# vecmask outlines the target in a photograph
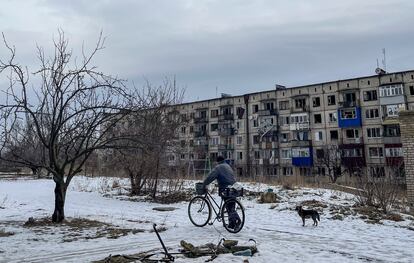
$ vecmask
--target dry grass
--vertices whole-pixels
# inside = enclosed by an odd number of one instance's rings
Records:
[[[36,219],[30,218],[23,226],[30,229],[39,234],[46,235],[63,234],[63,242],[70,242],[82,239],[96,239],[105,237],[109,239],[115,239],[130,234],[136,234],[146,231],[142,229],[121,228],[110,224],[98,221],[80,218],[70,218],[59,224],[52,222],[50,218],[44,218]]]

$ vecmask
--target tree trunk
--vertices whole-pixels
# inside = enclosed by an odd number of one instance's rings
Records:
[[[160,159],[158,155],[157,159],[156,168],[155,180],[155,184],[153,188],[153,192],[152,197],[155,198],[156,196],[157,189],[158,185],[159,171],[159,165]]]
[[[66,192],[66,187],[63,181],[58,183],[56,183],[55,190],[54,189],[55,197],[55,208],[54,212],[52,216],[52,221],[56,223],[59,223],[63,221],[65,217],[64,214],[64,208]]]

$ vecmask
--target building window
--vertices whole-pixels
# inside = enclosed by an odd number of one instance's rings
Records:
[[[315,140],[318,141],[322,141],[323,139],[323,132],[321,131],[317,131],[319,132],[315,132]]]
[[[293,148],[292,151],[292,157],[310,157],[310,149],[308,148]]]
[[[363,93],[364,101],[373,101],[377,100],[377,91],[375,90],[368,90],[370,91],[366,91]]]
[[[314,97],[313,100],[313,107],[320,107],[320,97]]]
[[[186,158],[186,154],[181,154],[180,157],[181,160],[185,160]]]
[[[185,147],[186,143],[185,140],[181,140],[180,142],[180,146],[183,147]]]
[[[383,148],[381,147],[369,147],[369,156],[372,157],[383,157]]]
[[[294,133],[294,136],[295,140],[303,141],[307,141],[308,139],[308,132],[306,131],[302,131]]]
[[[281,120],[281,125],[289,125],[290,121],[290,117],[288,116],[282,116],[280,120]]]
[[[379,128],[367,128],[367,134],[368,138],[377,138],[381,137],[381,129]]]
[[[379,110],[376,108],[372,109],[367,109],[365,113],[366,113],[366,118],[369,119],[379,118]]]
[[[207,111],[203,110],[205,111],[200,111],[199,113],[199,117],[202,118],[206,118],[207,116]]]
[[[359,148],[354,148],[352,149],[343,149],[342,151],[343,157],[362,157],[362,150]]]
[[[405,109],[405,105],[403,104],[395,104],[393,105],[389,105],[383,106],[383,110],[385,117],[397,117],[399,116],[399,112],[400,108],[403,109]]]
[[[281,133],[281,142],[288,142],[289,140],[289,133]]]
[[[321,114],[314,114],[314,123],[317,124],[322,123],[322,118]]]
[[[346,137],[351,139],[355,138],[359,138],[359,131],[355,129],[347,129],[346,132]]]
[[[341,119],[356,119],[356,112],[355,108],[351,109],[344,109],[340,110],[341,115]]]
[[[258,127],[258,120],[254,119],[253,122],[253,127]]]
[[[186,122],[187,118],[187,115],[185,114],[181,114],[180,117],[181,122]]]
[[[295,108],[298,109],[304,109],[306,105],[306,100],[304,99],[295,99]]]
[[[385,125],[384,128],[384,132],[383,136],[392,137],[399,137],[400,135],[400,129],[398,124],[396,125]]]
[[[274,103],[272,102],[267,102],[265,105],[265,109],[268,110],[273,110],[274,108]]]
[[[293,174],[292,167],[283,167],[282,172],[284,176],[289,176]]]
[[[289,149],[282,149],[281,152],[281,158],[286,159],[290,159],[291,157],[291,150]]]
[[[237,136],[236,141],[237,145],[241,145],[243,142],[243,137],[241,136]]]
[[[356,96],[354,92],[349,92],[344,94],[344,98],[345,102],[349,103],[353,103],[356,102]]]
[[[216,109],[217,110],[211,110],[211,117],[217,117],[219,113],[220,112]]]
[[[190,126],[190,133],[194,133],[194,126]]]
[[[332,112],[334,113],[329,113],[329,122],[337,122],[337,112]]]
[[[331,130],[330,132],[330,136],[331,140],[338,140],[338,131],[336,130]]]
[[[189,144],[192,148],[194,145],[194,140],[190,140],[189,143]]]
[[[259,105],[252,105],[252,109],[253,113],[257,113],[259,110]]]
[[[217,131],[218,129],[218,125],[216,122],[215,124],[211,124],[211,131]]]
[[[256,160],[260,159],[260,151],[254,151],[254,157]]]
[[[280,101],[279,104],[279,109],[281,110],[285,110],[289,109],[289,101]]]
[[[386,157],[403,157],[403,153],[402,148],[398,147],[399,148],[386,148],[385,151]]]
[[[220,142],[219,137],[214,137],[212,138],[211,139],[211,145],[219,145],[219,140]]]
[[[260,143],[260,136],[258,135],[253,135],[253,144],[257,144]]]
[[[310,122],[308,120],[308,116],[306,115],[294,115],[296,116],[291,116],[291,121],[292,125],[294,123],[306,123]]]
[[[336,99],[335,95],[329,95],[328,97],[327,95],[328,104],[329,106],[334,105],[336,105]]]
[[[237,160],[243,160],[243,152],[237,152]]]
[[[389,85],[380,87],[380,97],[387,97],[394,96],[403,95],[403,88],[402,84],[395,84],[393,85]]]
[[[181,133],[185,134],[186,132],[186,127],[184,126],[182,127],[181,128]]]
[[[409,86],[410,94],[410,95],[414,95],[414,86]]]

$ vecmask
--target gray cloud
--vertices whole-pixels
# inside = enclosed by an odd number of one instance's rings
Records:
[[[25,7],[20,3],[7,3],[5,7],[8,12],[0,11],[3,29],[10,41],[16,45],[24,63],[31,65],[36,64],[33,54],[36,44],[50,46],[51,39],[57,28],[63,28],[77,52],[84,41],[90,48],[96,40],[101,29],[107,37],[106,48],[96,59],[96,63],[102,70],[129,79],[139,86],[144,77],[156,83],[166,76],[176,75],[178,82],[187,88],[187,100],[210,98],[215,96],[215,91],[237,94],[272,88],[275,83],[291,86],[372,74],[383,47],[387,49],[388,70],[404,70],[414,68],[414,52],[412,47],[414,37],[411,19],[414,3],[408,0],[390,1],[383,0],[349,1],[264,1],[231,0],[225,1],[214,0],[196,1],[185,0],[171,1],[163,0],[141,1],[70,1],[35,0],[25,2]],[[4,51],[0,50],[0,55],[4,55]]]

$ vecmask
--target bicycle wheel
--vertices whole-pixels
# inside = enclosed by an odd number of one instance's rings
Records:
[[[238,200],[234,199],[230,199],[226,201],[225,201],[221,209],[221,215],[223,223],[223,225],[229,233],[238,233],[243,228],[245,220],[245,215],[244,208],[240,202]]]
[[[198,227],[202,227],[206,225],[209,221],[211,216],[211,208],[210,204],[206,198],[202,196],[195,196],[190,202],[188,206],[188,215],[190,220],[194,225]]]

